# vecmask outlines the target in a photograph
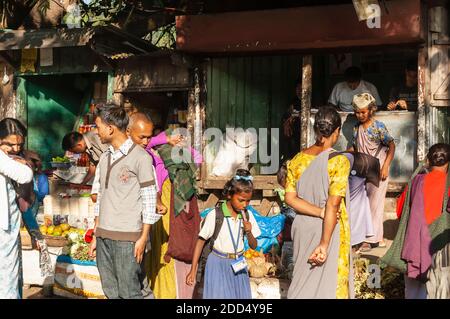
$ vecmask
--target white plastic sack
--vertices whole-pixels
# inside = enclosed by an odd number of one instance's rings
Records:
[[[223,142],[215,159],[213,164],[212,175],[217,176],[229,177],[233,175],[237,169],[241,168],[245,169],[249,168],[250,159],[252,155],[256,150],[257,146],[257,135],[255,131],[247,129],[248,130],[236,129],[236,130],[228,128],[225,134]]]

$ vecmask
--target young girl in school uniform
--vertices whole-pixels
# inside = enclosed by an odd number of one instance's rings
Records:
[[[244,235],[248,240],[249,246],[254,250],[258,244],[256,239],[261,232],[252,213],[248,211],[248,221],[244,211],[252,198],[253,186],[252,177],[247,170],[239,169],[234,177],[225,184],[223,194],[226,200],[219,209],[212,210],[205,219],[200,231],[198,240],[195,248],[191,270],[186,279],[187,285],[194,285],[196,278],[199,259],[206,241],[213,236],[216,224],[216,212],[220,212],[224,217],[221,228],[214,242],[213,248],[207,259],[204,278],[203,299],[251,299],[251,293],[248,269],[242,264],[244,245]]]

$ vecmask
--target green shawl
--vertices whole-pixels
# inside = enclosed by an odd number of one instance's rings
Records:
[[[159,155],[163,161],[166,169],[167,169],[174,191],[174,211],[176,216],[185,208],[186,202],[190,200],[193,196],[197,194],[196,181],[196,175],[197,167],[193,161],[191,153],[189,149],[183,148],[184,154],[189,154],[190,161],[182,161],[179,163],[175,162],[172,157],[172,153],[173,147],[167,144],[161,146],[157,149]]]

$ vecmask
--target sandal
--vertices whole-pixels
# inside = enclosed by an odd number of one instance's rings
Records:
[[[367,252],[371,251],[372,247],[371,244],[367,243],[364,243],[360,246],[359,251],[362,252]]]
[[[382,248],[383,248],[387,247],[386,242],[383,240],[379,242],[377,247]]]
[[[360,249],[360,245],[359,244],[357,245],[352,246],[352,254],[355,255],[359,255],[361,253]]]

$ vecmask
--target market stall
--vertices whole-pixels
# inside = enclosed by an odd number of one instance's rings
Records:
[[[52,165],[55,169],[49,172],[49,194],[43,198],[43,205],[39,208],[36,218],[40,231],[44,238],[47,245],[50,258],[52,273],[46,275],[41,272],[40,252],[36,250],[26,230],[21,231],[22,242],[24,247],[23,260],[24,284],[44,286],[44,292],[49,293],[52,287],[55,294],[68,297],[90,297],[103,298],[103,294],[95,261],[88,256],[88,249],[95,221],[94,210],[94,204],[90,196],[91,187],[74,184],[67,181],[76,182],[86,174],[83,160],[69,154],[69,157],[61,157],[53,158]]]

